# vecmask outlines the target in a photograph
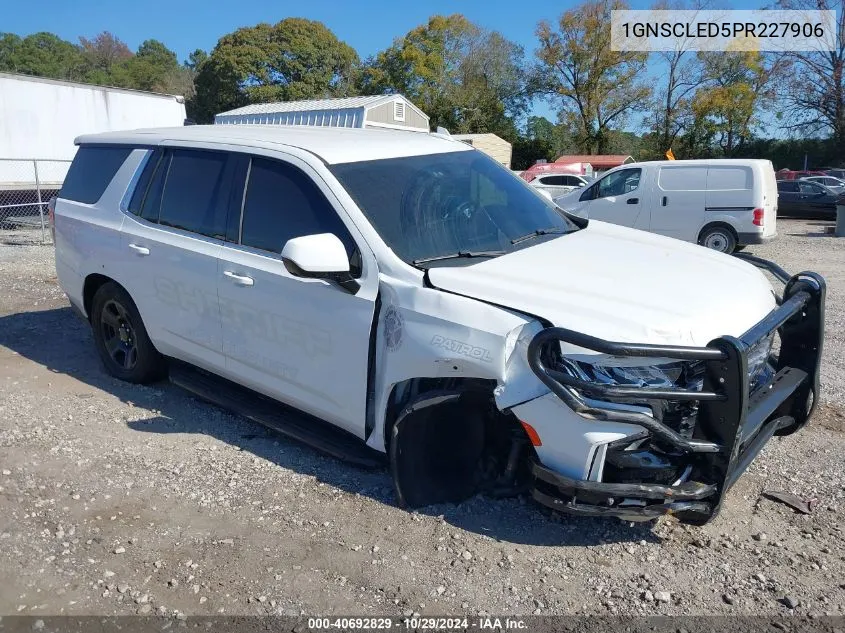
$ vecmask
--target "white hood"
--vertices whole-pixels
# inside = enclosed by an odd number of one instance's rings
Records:
[[[429,280],[436,287],[507,307],[549,320],[555,325],[613,341],[702,346],[722,335],[740,336],[776,306],[773,290],[765,276],[752,265],[735,258],[695,245],[645,232],[592,220],[586,229],[552,239],[510,254],[468,266],[434,267],[429,270]]]

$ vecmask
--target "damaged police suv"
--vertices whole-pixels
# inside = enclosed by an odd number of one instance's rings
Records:
[[[166,377],[202,397],[361,466],[389,462],[398,501],[409,507],[462,500],[474,494],[503,495],[530,492],[537,501],[556,510],[637,520],[672,513],[684,522],[703,523],[715,516],[726,492],[772,436],[791,434],[805,425],[818,399],[825,293],[824,279],[809,271],[791,277],[774,264],[748,255],[735,257],[653,234],[570,216],[489,157],[445,135],[399,131],[219,124],[84,136],[54,208],[56,266],[61,287],[92,326],[96,348],[108,372],[122,380],[142,383]],[[785,284],[777,293],[759,268]]]

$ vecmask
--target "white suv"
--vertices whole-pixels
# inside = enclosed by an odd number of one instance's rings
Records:
[[[484,154],[446,136],[398,131],[231,125],[85,135],[55,206],[56,268],[69,301],[91,322],[95,345],[108,372],[124,380],[144,383],[164,376],[205,398],[363,466],[389,462],[399,503],[410,506],[459,501],[477,492],[512,494],[528,491],[544,505],[574,513],[643,519],[669,512],[696,524],[714,517],[725,492],[773,434],[788,434],[804,426],[817,399],[824,310],[824,280],[812,272],[790,277],[772,263],[754,260],[787,283],[782,299],[751,263],[668,238],[564,214],[525,182]],[[780,335],[780,354],[770,355],[775,334]]]
[[[582,176],[570,174],[544,174],[537,177],[530,181],[531,186],[541,190],[545,190],[554,198],[565,194],[577,189],[581,189],[590,183]]]

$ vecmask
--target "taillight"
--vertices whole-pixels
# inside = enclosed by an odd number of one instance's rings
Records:
[[[758,208],[759,209],[754,209],[753,214],[753,224],[756,226],[764,226],[764,209]]]

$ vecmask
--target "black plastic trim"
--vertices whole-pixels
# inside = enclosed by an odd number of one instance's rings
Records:
[[[756,232],[737,232],[737,243],[740,245],[757,245],[764,244],[772,240],[776,236],[764,236],[763,234]]]
[[[738,252],[733,254],[734,257],[748,262],[758,267],[766,270],[772,274],[783,283],[785,283],[789,281],[791,277],[785,270],[773,262],[747,253]]]

